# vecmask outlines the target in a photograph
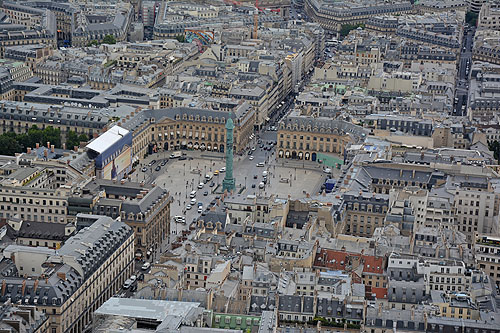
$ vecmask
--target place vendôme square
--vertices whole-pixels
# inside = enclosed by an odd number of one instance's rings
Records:
[[[0,333],[289,333],[342,332],[384,333],[417,332],[456,333],[500,333],[500,0],[0,0]]]

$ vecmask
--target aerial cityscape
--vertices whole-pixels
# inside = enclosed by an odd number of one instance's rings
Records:
[[[354,332],[377,333],[421,332],[452,333],[500,333],[500,0],[0,0],[0,333],[273,333]]]

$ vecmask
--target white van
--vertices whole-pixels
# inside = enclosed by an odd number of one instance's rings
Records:
[[[263,189],[265,186],[264,182],[260,182],[259,187],[259,189]]]
[[[192,198],[194,199],[191,199],[190,203],[192,204],[190,205],[195,205],[197,201],[196,198]]]
[[[267,171],[263,171],[262,174],[263,177],[267,177],[268,173]]]
[[[190,198],[195,198],[197,193],[196,191],[192,191],[190,194]]]

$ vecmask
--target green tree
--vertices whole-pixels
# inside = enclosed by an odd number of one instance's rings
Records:
[[[89,46],[98,46],[99,44],[100,43],[96,40],[92,40],[88,42],[87,45],[87,46],[91,47]]]
[[[476,13],[468,11],[466,14],[465,18],[466,22],[467,23],[471,26],[476,26],[477,24],[478,13]]]
[[[364,24],[345,24],[341,26],[340,34],[342,38],[348,35],[350,31],[357,29],[359,27],[364,28]]]
[[[68,149],[72,149],[75,146],[79,146],[80,144],[80,142],[84,142],[88,141],[88,139],[87,135],[83,134],[78,135],[76,132],[70,130],[66,135],[66,146]]]
[[[8,133],[0,135],[0,155],[7,155],[12,156],[23,151],[23,148],[18,142],[15,138],[15,132],[14,134],[14,138],[11,134]]]
[[[110,34],[106,35],[103,39],[103,42],[101,43],[106,44],[116,44],[116,38],[112,35],[108,35]]]
[[[500,142],[496,141],[489,141],[488,144],[489,150],[493,152],[494,153],[494,157],[500,164]]]
[[[179,42],[184,43],[186,42],[185,37],[184,35],[178,35],[175,37]]]

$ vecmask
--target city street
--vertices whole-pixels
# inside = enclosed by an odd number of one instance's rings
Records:
[[[456,85],[456,98],[454,106],[453,115],[456,116],[466,116],[467,114],[468,86],[469,88],[469,73],[472,62],[471,58],[472,54],[472,48],[473,40],[475,29],[471,28],[466,34],[465,33],[462,47],[462,51],[460,55],[457,80]]]

